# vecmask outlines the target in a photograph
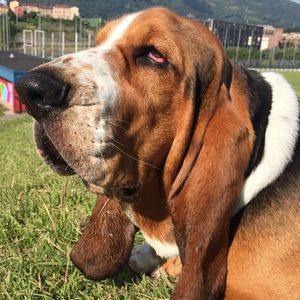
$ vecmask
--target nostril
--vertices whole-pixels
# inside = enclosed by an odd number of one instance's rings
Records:
[[[34,91],[29,91],[28,93],[28,97],[32,100],[31,101],[38,103],[36,104],[43,103],[43,95],[40,94]]]
[[[66,102],[69,90],[69,85],[56,75],[49,71],[41,71],[32,71],[20,79],[16,84],[16,89],[19,94],[21,100],[26,106],[29,114],[31,114],[34,118],[38,119],[43,118],[46,112],[47,114],[52,107],[63,106]]]

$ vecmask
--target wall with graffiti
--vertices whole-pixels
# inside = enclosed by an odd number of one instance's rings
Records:
[[[17,94],[15,91],[14,87],[14,83],[12,83],[0,77],[0,104],[2,104],[10,110],[15,113],[20,113],[25,111],[25,106],[21,103]]]
[[[11,109],[13,108],[14,94],[14,87],[13,83],[11,83],[5,80],[0,78],[0,98],[4,105],[11,108]]]

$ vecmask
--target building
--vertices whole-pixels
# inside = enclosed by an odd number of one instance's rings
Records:
[[[268,25],[263,25],[263,36],[261,45],[260,50],[270,49],[276,47],[283,43],[283,28],[276,28],[272,26]]]
[[[22,6],[24,10],[25,11],[27,12],[25,13],[32,13],[30,12],[38,13],[39,11],[38,5],[29,3],[26,3],[19,5]]]
[[[248,47],[250,46],[257,49],[260,49],[262,40],[263,32],[263,27],[254,25],[243,24],[225,21],[210,19],[207,20],[202,23],[211,30],[221,41],[225,47],[238,47],[236,46],[243,47]]]
[[[11,11],[15,13],[15,10],[18,6],[19,8],[19,2],[17,1],[10,1],[9,3],[9,7]]]
[[[288,43],[286,44],[296,46],[300,45],[300,32],[292,32],[290,33],[284,33],[283,36],[283,44]]]
[[[39,5],[38,7],[39,9],[39,13],[41,16],[48,17],[52,17],[53,13],[52,12],[52,7],[47,6],[43,5]]]
[[[66,5],[60,4],[55,5],[51,7],[49,6],[35,4],[29,3],[20,3],[17,1],[11,1],[9,6],[10,6],[11,11],[15,13],[18,16],[23,16],[26,11],[26,13],[30,13],[32,12],[40,14],[40,16],[45,17],[49,17],[55,19],[60,19],[71,20],[75,17],[79,15],[79,8],[75,6],[70,7]]]
[[[14,11],[15,15],[19,16],[17,17],[22,17],[25,13],[26,12],[24,7],[22,6],[17,6]]]
[[[0,2],[0,14],[4,14],[8,12],[8,6],[4,4],[1,4]]]
[[[52,7],[52,18],[57,19],[61,19],[72,20],[74,17],[79,15],[79,8],[74,6],[72,7],[70,7],[66,5],[61,4],[57,4]]]

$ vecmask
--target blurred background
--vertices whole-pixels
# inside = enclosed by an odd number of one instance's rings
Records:
[[[101,1],[97,0],[37,1],[33,0],[29,3],[22,1],[8,1],[0,0],[0,51],[16,51],[42,57],[48,59],[52,59],[66,53],[79,51],[95,45],[95,34],[106,22],[118,16],[152,6],[159,5],[168,7],[180,14],[199,21],[216,34],[223,44],[230,58],[244,65],[254,67],[299,68],[300,54],[299,48],[300,42],[300,7],[299,0],[250,1],[242,0],[229,0],[225,1],[215,0],[210,1],[194,0],[171,0],[167,1],[147,0],[119,0]]]

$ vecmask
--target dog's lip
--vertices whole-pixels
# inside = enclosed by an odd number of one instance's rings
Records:
[[[76,173],[73,169],[63,158],[60,154],[58,150],[47,134],[42,123],[35,121],[34,124],[34,130],[35,142],[38,152],[45,162],[57,173],[61,175],[73,175]]]
[[[88,181],[83,180],[84,183],[87,189],[93,193],[104,195],[108,196],[107,197],[128,202],[132,202],[137,197],[140,186],[139,184],[135,184],[113,185],[109,185],[101,186],[94,183],[86,182]]]

